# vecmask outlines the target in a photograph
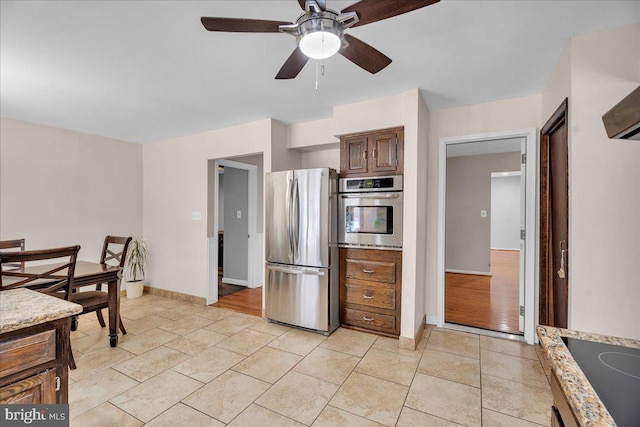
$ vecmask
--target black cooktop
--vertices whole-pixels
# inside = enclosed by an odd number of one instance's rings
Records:
[[[620,346],[571,338],[562,338],[570,352],[609,412],[619,427],[640,427],[640,349]]]

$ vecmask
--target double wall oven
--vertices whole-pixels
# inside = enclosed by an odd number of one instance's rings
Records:
[[[342,178],[339,182],[339,232],[338,238],[340,247],[355,248],[402,250],[403,180],[401,175],[357,178]]]

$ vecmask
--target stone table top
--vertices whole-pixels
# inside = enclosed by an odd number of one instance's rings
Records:
[[[27,289],[13,289],[0,292],[0,333],[4,333],[40,324],[81,313],[82,311],[82,306],[65,300]]]
[[[576,418],[582,427],[616,427],[615,422],[565,345],[561,338],[566,337],[634,348],[640,348],[640,340],[615,337],[546,326],[537,326],[537,333],[541,344],[551,361],[560,385]]]

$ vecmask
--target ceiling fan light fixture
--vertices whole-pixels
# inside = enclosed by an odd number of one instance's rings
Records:
[[[330,57],[337,53],[341,47],[341,41],[340,37],[332,32],[326,31],[316,31],[305,34],[299,41],[299,48],[307,57],[314,59],[325,59]]]

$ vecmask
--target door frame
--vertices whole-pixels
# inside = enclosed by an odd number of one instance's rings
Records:
[[[437,276],[437,326],[441,327],[445,325],[445,231],[446,195],[446,147],[454,144],[516,138],[525,138],[526,153],[525,172],[526,201],[525,238],[525,274],[524,289],[525,293],[524,340],[531,345],[536,341],[535,332],[535,274],[536,268],[535,259],[536,237],[536,207],[537,199],[536,192],[537,138],[538,134],[535,127],[523,129],[452,137],[439,138],[439,186],[438,209],[438,253]]]
[[[543,325],[549,325],[553,322],[553,308],[549,310],[549,295],[553,294],[553,280],[551,280],[555,273],[550,266],[554,261],[549,259],[554,255],[549,253],[549,241],[551,221],[549,214],[549,199],[550,195],[549,186],[550,140],[549,135],[563,125],[567,125],[567,221],[570,220],[569,165],[569,151],[568,98],[565,98],[560,105],[543,126],[540,131],[540,189],[539,193],[540,219],[540,233],[539,237],[540,243],[539,270],[539,323]],[[566,308],[567,318],[567,328],[569,320],[570,266],[569,258],[571,254],[570,245],[570,228],[567,226],[567,271],[566,275],[567,293],[567,304]]]
[[[213,224],[214,236],[208,238],[208,261],[207,265],[208,273],[208,282],[207,305],[218,302],[218,255],[219,189],[219,166],[248,170],[248,210],[247,215],[249,239],[256,235],[257,201],[257,172],[258,166],[225,159],[216,159],[214,162],[214,187],[215,191],[213,219]],[[255,278],[253,266],[255,254],[249,245],[247,253],[247,266],[248,288],[251,288]]]

